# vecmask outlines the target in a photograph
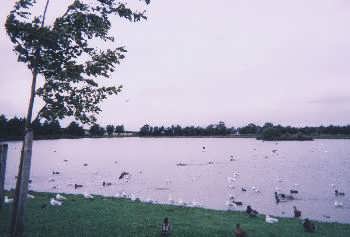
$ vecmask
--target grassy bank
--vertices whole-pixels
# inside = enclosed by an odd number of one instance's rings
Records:
[[[72,237],[79,236],[89,237],[94,236],[103,237],[155,236],[159,236],[160,225],[164,217],[168,216],[173,226],[172,236],[187,236],[191,237],[210,236],[233,236],[232,231],[237,222],[248,232],[248,237],[289,237],[318,236],[343,237],[350,236],[350,225],[334,223],[316,223],[318,232],[311,234],[304,232],[299,220],[284,218],[279,218],[280,222],[276,224],[267,224],[262,216],[251,218],[240,212],[233,212],[217,211],[198,208],[187,208],[164,205],[154,205],[122,199],[96,197],[92,200],[88,200],[79,195],[67,195],[67,199],[61,207],[48,205],[49,199],[54,194],[40,193],[34,193],[35,199],[28,200],[25,221],[25,237],[51,236],[56,237],[68,236]],[[7,236],[10,220],[11,207],[7,203],[0,213],[0,236]],[[42,209],[43,204],[47,205]]]

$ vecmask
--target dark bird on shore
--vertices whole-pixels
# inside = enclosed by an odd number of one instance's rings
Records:
[[[241,190],[244,192],[248,191],[246,189],[242,187]]]
[[[129,175],[129,173],[124,171],[124,173],[123,171],[119,177],[119,179],[123,179],[125,177]]]
[[[293,194],[298,194],[298,190],[292,190],[294,189],[290,190],[290,193]]]
[[[238,206],[242,206],[244,204],[240,201],[234,201],[232,202]]]
[[[293,206],[294,217],[297,218],[301,217],[301,211],[296,208],[296,206]]]
[[[338,196],[345,196],[345,193],[344,192],[340,192],[337,190],[335,190],[335,195]]]
[[[75,189],[83,187],[83,185],[78,184],[74,184]]]

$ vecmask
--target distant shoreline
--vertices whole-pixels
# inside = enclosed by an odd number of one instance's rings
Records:
[[[109,136],[82,136],[78,137],[70,136],[59,136],[61,137],[55,136],[40,137],[33,139],[36,140],[48,140],[69,139],[76,139],[93,138],[91,139],[100,138],[126,138],[130,137],[147,138],[256,138],[259,136],[252,134],[248,134],[246,135],[237,135],[215,136],[147,136],[131,135],[123,136],[125,135]],[[315,135],[317,136],[312,136],[313,140],[318,139],[350,139],[350,135]],[[22,141],[22,138],[11,138],[7,139],[3,138],[0,138],[0,142]],[[271,142],[296,141],[305,141],[303,140],[281,140],[277,139],[275,140],[271,140]],[[270,142],[268,141],[264,140],[266,141],[264,142]],[[311,141],[309,140],[304,140],[307,141]]]

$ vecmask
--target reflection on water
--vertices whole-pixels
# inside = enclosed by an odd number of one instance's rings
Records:
[[[108,139],[92,139],[35,141],[34,145],[31,178],[31,190],[59,193],[91,193],[111,196],[118,195],[128,195],[133,198],[164,203],[188,203],[214,209],[227,209],[227,202],[231,195],[244,206],[230,208],[243,211],[248,204],[261,213],[282,216],[292,216],[292,208],[295,204],[302,212],[302,216],[325,221],[334,221],[350,223],[350,140],[319,140],[303,142],[262,142],[254,139],[222,138],[110,138]],[[9,148],[6,182],[6,189],[14,188],[21,143],[11,141]],[[297,191],[296,200],[275,204],[274,191],[287,193],[292,189]],[[345,192],[345,196],[335,196],[334,189]],[[335,207],[335,201],[343,203],[343,207]],[[118,179],[124,171],[129,176]]]

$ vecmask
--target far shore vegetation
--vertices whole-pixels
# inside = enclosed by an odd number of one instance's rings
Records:
[[[62,127],[58,120],[50,121],[45,121],[35,120],[32,125],[36,139],[82,138],[119,137],[133,136],[144,137],[217,137],[248,138],[255,138],[266,141],[282,141],[295,140],[304,141],[316,139],[350,139],[350,125],[342,126],[333,126],[335,125],[313,127],[309,126],[303,127],[297,127],[277,125],[270,123],[266,123],[262,126],[256,125],[250,122],[247,126],[239,127],[227,127],[223,121],[216,124],[211,124],[205,127],[195,126],[187,126],[183,127],[179,125],[173,125],[169,127],[161,126],[152,126],[147,124],[143,126],[137,131],[132,131],[125,129],[124,125],[119,124],[103,126],[95,124],[86,129],[80,124],[73,121],[67,127]],[[25,119],[17,117],[7,118],[3,115],[0,115],[0,141],[22,140],[24,135]]]
[[[316,233],[308,233],[304,231],[301,219],[291,218],[280,218],[278,223],[270,224],[265,222],[265,216],[249,217],[245,212],[235,211],[220,211],[201,208],[183,207],[171,205],[151,204],[127,199],[97,196],[92,199],[86,199],[81,195],[69,195],[63,194],[67,199],[63,201],[62,206],[50,206],[49,201],[57,194],[30,192],[36,198],[28,199],[25,216],[26,226],[24,237],[47,237],[80,236],[91,237],[95,236],[104,237],[114,236],[127,237],[133,237],[160,236],[161,225],[164,218],[168,217],[172,227],[171,236],[198,237],[221,237],[234,236],[233,231],[238,222],[249,237],[302,237],[306,236],[319,237],[343,237],[350,236],[350,224],[331,223],[312,221],[316,226]],[[0,213],[0,236],[7,236],[10,224],[11,205],[6,204]],[[13,193],[7,192],[8,197],[12,197]]]

